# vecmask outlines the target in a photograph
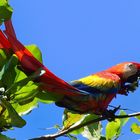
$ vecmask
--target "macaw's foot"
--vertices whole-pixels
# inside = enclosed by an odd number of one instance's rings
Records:
[[[102,116],[106,117],[108,121],[114,121],[115,119],[115,114],[120,108],[120,106],[117,107],[112,110],[105,110],[102,115]]]

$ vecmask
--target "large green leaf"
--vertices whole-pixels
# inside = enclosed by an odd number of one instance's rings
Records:
[[[81,120],[84,116],[85,115],[75,113],[70,111],[66,109],[65,110],[63,116],[63,126],[64,128],[62,129],[66,129],[70,127],[76,123],[80,121],[81,121]]]
[[[38,61],[42,62],[42,54],[40,50],[36,45],[32,44],[33,45],[27,45],[26,47],[34,56]]]
[[[2,112],[1,110],[0,120],[1,124],[0,122],[0,127],[3,131],[4,127],[5,129],[8,128],[13,127],[11,126],[19,127],[23,127],[26,123],[17,113],[14,108],[13,108],[9,102],[4,99],[1,98],[1,107],[5,110]]]
[[[26,104],[26,102],[35,97],[35,96],[39,91],[38,90],[38,86],[36,85],[31,81],[29,82],[24,86],[23,85],[20,89],[15,92],[16,93],[12,95],[14,96],[12,97],[14,102],[17,102],[21,104],[24,104],[24,101]]]
[[[140,127],[137,123],[133,123],[131,126],[131,131],[136,134],[140,134]]]
[[[107,140],[112,140],[110,139],[117,138],[120,134],[120,129],[121,123],[120,119],[115,119],[115,121],[109,122],[106,127],[106,136]]]
[[[13,10],[12,9],[10,5],[9,5],[7,0],[0,0],[0,24],[4,21],[5,21],[11,18]]]
[[[129,118],[123,118],[119,119],[115,119],[114,121],[108,123],[106,127],[106,138],[109,139],[113,139],[113,138],[117,139],[121,133],[122,127],[128,122]],[[126,115],[126,112],[122,110],[121,110],[119,114],[120,115]]]
[[[73,127],[79,125],[84,124],[90,121],[98,118],[98,116],[94,114],[86,114],[88,115],[81,114],[77,114],[66,109],[65,109],[63,117],[63,129],[68,129],[69,127]],[[89,139],[98,138],[98,139],[101,138],[101,132],[102,128],[100,123],[98,122],[94,123],[93,123],[87,126],[85,126],[79,129],[75,130],[71,132],[70,133],[70,134],[74,134],[76,135],[81,134],[85,137]]]
[[[7,94],[11,93],[10,94],[11,101],[10,102],[15,109],[18,113],[24,115],[22,114],[26,114],[30,112],[33,108],[37,107],[38,103],[38,98],[37,100],[36,96],[40,91],[37,84],[32,81],[30,80],[32,80],[40,75],[40,74],[39,72],[36,76],[36,73],[28,77],[21,72],[17,75],[20,77],[21,74],[22,77],[21,80],[19,80],[20,78],[17,77],[16,81],[10,88],[6,90],[6,94]],[[24,77],[26,78],[22,79]]]
[[[21,89],[23,90],[23,88],[25,92],[25,89],[27,93],[29,91],[30,93],[30,89],[32,89],[30,86],[32,85],[34,89],[36,87],[37,90],[39,83],[34,83],[33,81],[37,78],[43,75],[45,71],[40,69],[36,71],[36,72],[31,75],[27,77],[23,72],[17,69],[16,70],[16,75],[17,73],[15,80],[13,84],[11,84],[11,86],[7,89],[6,89],[5,93],[7,94],[11,94],[15,95],[13,96],[18,95],[14,93],[18,92],[18,94]]]
[[[22,116],[27,114],[31,112],[34,108],[38,107],[38,99],[37,98],[33,98],[33,99],[23,104],[15,103],[12,104],[13,108],[15,109],[18,114]]]
[[[76,125],[80,124],[84,117],[84,115],[75,113],[66,109],[64,110],[63,119],[63,130],[66,129],[67,129],[75,125]],[[67,133],[67,137],[68,137],[73,140],[73,139],[76,140],[76,137],[75,137],[70,134],[75,134],[76,135],[81,133],[84,129],[82,127],[81,129],[75,130],[73,131],[68,134]]]
[[[14,83],[16,75],[16,71],[15,68],[18,62],[18,60],[16,56],[14,55],[11,56],[11,57],[6,63],[3,67],[0,73],[0,79],[3,84],[4,87],[8,88],[9,87]]]

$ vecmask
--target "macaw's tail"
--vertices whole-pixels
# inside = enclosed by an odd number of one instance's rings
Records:
[[[79,90],[68,84],[68,83],[61,79],[56,76],[51,72],[41,63],[23,46],[17,39],[12,25],[11,21],[7,21],[5,24],[6,29],[5,33],[8,39],[8,42],[7,40],[3,41],[3,46],[8,46],[17,56],[20,62],[22,68],[24,72],[28,75],[32,73],[38,71],[36,70],[40,69],[40,68],[44,70],[45,72],[42,76],[38,77],[37,82],[41,83],[41,89],[45,90],[49,92],[51,92],[62,95],[73,96],[81,96]],[[9,43],[10,41],[10,45]]]
[[[1,30],[0,31],[0,49],[3,49],[7,52],[11,51],[10,50],[10,43],[9,42]]]

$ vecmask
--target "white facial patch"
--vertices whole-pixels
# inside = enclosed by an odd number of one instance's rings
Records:
[[[123,74],[124,79],[126,79],[131,76],[137,73],[137,68],[133,63],[129,63],[125,65],[124,68],[124,76]]]

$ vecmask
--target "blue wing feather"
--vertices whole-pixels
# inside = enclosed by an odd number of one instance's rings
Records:
[[[120,87],[120,78],[117,76],[116,75],[105,72],[103,72],[101,76],[99,75],[91,75],[81,79],[70,82],[69,84],[80,90],[87,92],[91,94],[100,93],[117,93]]]

